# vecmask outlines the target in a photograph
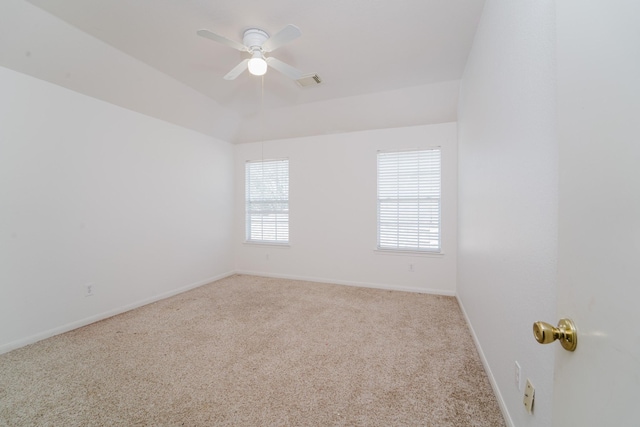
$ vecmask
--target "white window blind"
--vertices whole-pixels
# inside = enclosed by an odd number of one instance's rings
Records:
[[[288,243],[289,239],[289,163],[287,159],[277,160],[251,161],[246,163],[245,169],[246,239],[249,242]]]
[[[378,152],[378,249],[441,252],[441,153],[439,148],[425,150],[385,152]]]

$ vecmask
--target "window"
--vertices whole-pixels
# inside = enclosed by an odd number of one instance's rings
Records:
[[[425,150],[409,151],[378,152],[378,249],[396,250],[440,252],[441,246],[440,232],[441,228],[441,154],[439,148]]]
[[[246,233],[246,241],[251,242],[285,244],[289,242],[289,160],[277,160],[251,161],[246,163],[245,171]]]

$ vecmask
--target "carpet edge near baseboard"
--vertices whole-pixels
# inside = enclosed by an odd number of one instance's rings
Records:
[[[120,307],[81,319],[23,338],[0,345],[0,355],[8,352],[63,333],[100,321],[117,315],[179,294],[234,275],[236,271],[230,271],[214,276],[210,277],[170,291],[166,292]]]
[[[481,361],[490,384],[493,390],[504,419],[508,427],[515,427],[515,426],[511,418],[505,401],[504,400],[490,366],[482,349],[481,345],[462,302],[458,294],[455,295],[455,296],[466,323],[468,327],[478,354]]]
[[[285,279],[322,283],[368,288],[388,290],[407,292],[431,294],[433,295],[456,296],[455,291],[451,291],[427,288],[421,288],[407,287],[384,284],[380,284],[364,282],[349,281],[309,276],[290,275],[276,274],[265,272],[242,270],[236,270],[236,274],[266,277],[272,278]]]

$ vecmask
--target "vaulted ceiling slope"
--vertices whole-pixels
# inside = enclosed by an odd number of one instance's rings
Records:
[[[388,127],[415,125],[455,120],[458,86],[483,6],[484,0],[176,0],[3,0],[0,4],[0,65],[17,70],[95,97],[235,143]],[[318,86],[303,88],[271,68],[263,79],[245,73],[231,82],[222,77],[247,55],[196,35],[198,29],[207,29],[239,42],[245,29],[257,26],[273,35],[287,24],[295,24],[303,32],[301,37],[280,48],[275,56],[306,73],[318,73],[324,82]]]

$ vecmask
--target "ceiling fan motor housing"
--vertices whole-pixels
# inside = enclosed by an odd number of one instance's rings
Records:
[[[298,80],[303,76],[301,71],[272,56],[265,58],[264,54],[268,52],[272,52],[281,46],[292,41],[301,36],[300,29],[294,25],[288,24],[271,38],[266,31],[255,27],[246,29],[243,33],[243,44],[229,39],[225,37],[205,29],[198,30],[197,35],[204,37],[225,45],[241,52],[247,52],[251,54],[251,58],[245,58],[240,63],[224,76],[224,80],[233,80],[239,76],[242,72],[248,69],[252,74],[260,76],[266,72],[267,67],[271,67],[290,78],[294,80]]]
[[[262,50],[262,46],[269,37],[268,33],[262,30],[255,28],[250,28],[244,32],[243,39],[243,44],[249,48],[252,52],[256,50]]]

